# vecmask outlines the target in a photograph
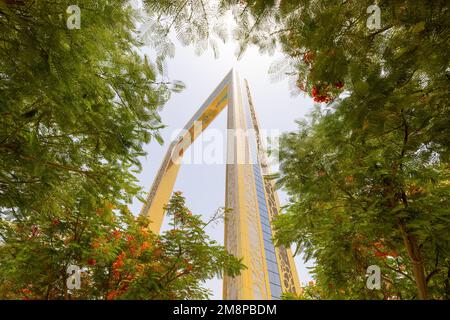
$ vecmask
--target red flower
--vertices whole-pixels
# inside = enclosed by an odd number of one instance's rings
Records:
[[[324,95],[326,96],[318,96],[314,98],[315,103],[316,102],[323,103],[327,103],[331,101],[332,100],[330,96]]]
[[[24,288],[20,291],[23,293],[27,295],[31,295],[32,293],[32,291],[31,290],[27,288]]]
[[[39,237],[40,233],[40,230],[38,226],[34,225],[31,228],[31,235],[28,237],[32,238]]]
[[[100,247],[100,243],[98,241],[94,241],[91,246],[92,246],[92,248],[96,249]]]
[[[121,262],[123,266],[123,260],[125,257],[125,252],[121,252],[118,256],[116,262]]]
[[[297,84],[296,82],[298,88],[302,91],[306,91],[305,88],[305,87],[304,83],[299,80],[297,80]]]
[[[375,256],[379,257],[383,257],[383,258],[387,256],[389,254],[384,253],[380,251],[376,250],[375,252]]]
[[[31,300],[32,291],[31,290],[27,288],[22,288],[24,289],[21,289],[22,294],[24,294],[24,297],[23,295],[22,300]]]
[[[148,232],[147,229],[143,228],[141,228],[140,231],[141,235],[145,237],[148,236]]]
[[[145,250],[151,247],[150,243],[149,243],[145,241],[145,242],[142,243],[141,248],[140,246],[141,251]]]
[[[398,253],[394,250],[390,252],[389,251],[388,255],[395,258],[398,257]]]
[[[343,82],[340,81],[336,83],[335,82],[334,86],[339,89],[340,89],[344,86]]]
[[[314,58],[314,53],[310,51],[306,52],[305,52],[303,56],[303,61],[305,61],[307,63],[311,63]]]
[[[384,258],[388,256],[394,257],[394,258],[398,256],[397,252],[394,250],[390,251],[390,252],[385,250],[386,246],[383,244],[383,240],[380,241],[372,243],[375,248],[375,256]]]
[[[384,244],[383,246],[382,242],[374,242],[373,244],[376,248],[380,249],[384,248]]]
[[[96,264],[96,260],[92,258],[91,258],[87,260],[88,265],[91,265],[92,266]]]
[[[106,205],[106,209],[107,208],[110,210],[114,209],[114,205],[112,203],[108,202]]]
[[[115,290],[113,290],[109,292],[107,296],[107,300],[114,300],[119,294],[119,292]]]
[[[125,256],[125,254],[123,251],[117,258],[115,262],[114,262],[112,266],[113,268],[113,272],[114,276],[116,279],[120,277],[120,274],[119,269],[123,267],[124,263],[123,260]]]
[[[116,229],[113,233],[113,237],[117,240],[120,239],[121,235],[121,232],[117,230]]]

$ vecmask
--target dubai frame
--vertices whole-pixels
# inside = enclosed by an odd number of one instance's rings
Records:
[[[255,135],[237,134],[228,137],[227,146],[226,184],[225,207],[230,209],[225,218],[225,246],[230,253],[242,258],[247,268],[237,277],[223,277],[223,299],[260,299],[265,300],[280,299],[282,292],[300,293],[300,286],[295,266],[290,249],[282,246],[274,247],[272,240],[273,233],[271,223],[272,219],[279,214],[279,201],[272,181],[263,177],[270,173],[266,156],[263,151],[258,122],[247,82],[242,86],[236,71],[231,70],[188,123],[181,134],[170,145],[148,195],[146,203],[140,213],[149,216],[151,222],[149,227],[154,233],[159,233],[164,217],[163,206],[169,202],[180,166],[180,159],[187,148],[227,105],[228,106],[227,125],[228,131],[253,131]],[[252,161],[241,161],[248,158]],[[200,123],[200,131],[196,127]]]

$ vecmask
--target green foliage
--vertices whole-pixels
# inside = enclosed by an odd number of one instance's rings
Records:
[[[218,41],[225,42],[228,38],[228,33],[224,19],[224,11],[215,1],[195,0],[162,0],[158,1],[148,0],[144,0],[144,6],[147,12],[147,16],[144,20],[141,34],[143,42],[153,47],[156,51],[161,62],[166,57],[173,57],[175,53],[175,45],[168,36],[172,31],[181,44],[186,46],[190,45],[194,46],[196,54],[203,54],[208,48],[212,49],[213,53],[216,59],[219,55]]]
[[[233,276],[243,266],[203,233],[203,225],[199,217],[187,217],[184,222],[174,224],[181,232],[171,231],[160,237],[147,233],[143,227],[149,222],[144,220],[135,221],[125,205],[141,192],[134,175],[140,168],[138,157],[144,155],[143,145],[154,138],[162,143],[158,130],[163,128],[158,112],[170,96],[170,91],[179,92],[184,86],[179,80],[172,83],[160,81],[157,68],[146,58],[138,54],[139,43],[135,36],[135,12],[122,0],[106,1],[77,1],[81,11],[81,29],[68,29],[66,25],[68,1],[0,2],[0,238],[0,294],[2,298],[64,299],[71,298],[96,299],[206,298],[208,293],[199,283],[224,270]],[[66,287],[67,266],[72,264],[83,268],[82,289],[70,292]],[[176,195],[168,208],[170,215],[187,215],[181,195]]]
[[[310,94],[316,102],[330,104],[322,112],[318,106],[310,121],[301,123],[298,131],[284,136],[281,145],[281,185],[286,188],[290,196],[287,213],[278,220],[278,240],[283,244],[295,242],[307,257],[316,259],[314,271],[321,298],[423,298],[448,299],[450,295],[449,276],[450,267],[448,194],[449,98],[449,72],[450,50],[448,39],[450,34],[448,2],[442,1],[378,1],[381,12],[381,28],[373,31],[366,26],[368,6],[374,1],[286,1],[276,2],[252,0],[248,1],[225,1],[229,6],[236,5],[237,16],[249,17],[238,21],[241,50],[254,43],[263,51],[270,51],[279,44],[287,56],[271,68],[274,78],[294,77],[299,90]],[[365,270],[371,263],[382,267],[383,287],[381,291],[369,291],[365,286]]]
[[[31,5],[6,5],[1,1],[0,22],[0,111],[1,115],[0,136],[0,205],[3,214],[25,219],[29,214],[57,215],[86,197],[85,210],[94,208],[103,197],[117,202],[128,201],[138,190],[129,168],[139,167],[138,157],[144,155],[142,145],[149,142],[152,137],[160,138],[158,131],[162,126],[158,112],[170,95],[166,85],[157,84],[154,69],[135,52],[136,42],[133,38],[133,12],[126,5],[127,1],[78,2],[82,12],[81,30],[66,28],[66,10],[71,1],[39,1]],[[66,185],[74,183],[74,192]]]
[[[336,112],[325,115],[317,108],[311,123],[301,123],[299,132],[285,135],[281,141],[282,177],[280,181],[289,192],[290,202],[286,214],[281,216],[276,223],[278,231],[278,240],[284,244],[295,242],[308,258],[314,258],[316,265],[314,269],[315,278],[324,293],[321,297],[336,298],[387,298],[398,297],[411,299],[415,297],[414,277],[408,251],[404,243],[405,232],[412,234],[420,244],[421,254],[428,275],[430,294],[435,298],[442,298],[446,294],[445,280],[448,264],[449,249],[448,226],[450,217],[448,211],[448,170],[446,165],[431,162],[431,156],[420,161],[413,151],[401,157],[402,143],[397,143],[397,150],[386,151],[386,146],[393,146],[396,139],[403,141],[400,137],[391,136],[393,132],[366,133],[360,142],[353,128],[345,125],[342,114],[346,108],[339,108]],[[365,288],[365,272],[369,265],[377,265],[381,267],[384,286],[380,293]],[[395,164],[401,161],[401,169]]]
[[[173,30],[185,45],[195,45],[199,53],[209,46],[217,49],[214,38],[227,39],[223,19],[227,10],[232,8],[237,25],[235,36],[240,45],[240,54],[252,43],[269,54],[279,45],[287,56],[271,68],[274,78],[293,77],[298,92],[310,94],[316,102],[329,105],[318,105],[309,122],[299,123],[299,131],[283,136],[280,155],[282,160],[280,185],[285,187],[291,197],[285,213],[277,221],[278,241],[282,244],[296,243],[308,258],[315,259],[315,284],[304,290],[301,299],[402,299],[425,298],[448,299],[450,295],[448,147],[450,33],[448,4],[444,1],[378,1],[381,12],[381,28],[373,31],[366,26],[368,7],[373,1],[265,1],[261,0],[183,1],[145,1],[148,25],[137,42],[134,29],[136,14],[122,0],[110,1],[81,1],[82,25],[80,30],[69,30],[65,25],[65,11],[70,1],[37,1],[30,5],[0,1],[0,194],[2,251],[1,270],[2,296],[14,298],[20,290],[31,291],[37,297],[68,297],[63,280],[66,264],[90,260],[89,292],[78,292],[79,297],[104,298],[142,298],[205,297],[205,292],[194,284],[196,280],[209,278],[229,262],[232,274],[239,269],[235,261],[204,237],[200,220],[186,216],[181,197],[172,201],[173,229],[157,242],[167,238],[168,264],[152,273],[146,254],[134,257],[127,241],[120,237],[116,242],[107,236],[114,230],[132,234],[138,247],[144,243],[124,205],[140,191],[131,170],[140,167],[136,157],[143,155],[142,145],[154,138],[161,142],[158,131],[162,126],[158,113],[172,90],[176,92],[184,88],[180,82],[169,84],[156,79],[164,72],[164,58],[174,55],[174,46],[166,36]],[[170,278],[159,277],[170,264],[182,273],[189,268],[191,258],[204,264],[211,259],[217,265],[194,274],[184,274],[165,284],[171,291],[163,292],[158,285]],[[365,285],[365,270],[374,263],[382,268],[383,285],[380,291],[369,291]],[[155,65],[136,53],[141,43],[150,43],[156,51]],[[107,250],[101,254],[89,248],[94,236],[105,242]],[[196,247],[196,257],[177,255],[177,250],[186,245]],[[132,274],[132,279],[114,279],[114,265],[121,276]],[[197,246],[186,238],[187,234],[208,246]],[[151,285],[148,292],[137,283],[141,280]],[[111,213],[105,216],[96,214],[106,206]],[[186,219],[194,219],[196,228],[183,224]]]
[[[206,299],[210,294],[209,290],[202,286],[204,281],[224,272],[230,276],[238,275],[243,266],[240,260],[227,253],[225,249],[209,238],[204,231],[206,223],[187,209],[181,193],[175,193],[167,206],[172,228],[158,236],[146,230],[149,222],[145,217],[135,218],[128,210],[126,206],[115,207],[107,202],[90,214],[69,213],[56,219],[41,219],[37,216],[31,217],[27,222],[15,220],[2,224],[0,232],[6,239],[6,244],[0,247],[0,298],[5,299]],[[77,265],[82,269],[80,289],[68,290],[66,285],[69,275],[66,271],[69,265]]]

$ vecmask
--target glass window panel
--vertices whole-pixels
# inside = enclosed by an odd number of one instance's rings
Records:
[[[271,293],[272,297],[280,297],[282,292],[281,293],[281,288],[277,286],[271,286]]]
[[[264,243],[264,247],[267,252],[272,252],[273,254],[273,251],[270,245],[267,244],[268,241],[265,241]]]
[[[270,227],[266,222],[262,221],[261,221],[261,226],[263,230],[266,230],[267,229],[270,234],[271,231]]]
[[[260,211],[260,219],[266,223],[266,224],[270,225],[269,222],[268,215],[266,209],[261,206]]]
[[[266,218],[262,216],[260,216],[260,218],[261,222],[270,227],[271,226],[269,220]]]
[[[268,236],[267,241],[271,241],[272,243],[272,236],[271,232],[268,232],[263,230],[263,235],[267,236],[267,238]]]
[[[270,226],[267,221],[265,221],[261,220],[261,224],[266,226],[269,227],[270,231],[269,233],[271,233],[271,229]]]
[[[272,252],[273,254],[274,252],[274,247],[272,243],[270,242],[272,241],[266,241],[265,239],[264,244],[264,245],[267,250]]]
[[[273,272],[278,273],[278,267],[275,261],[273,261],[267,258],[268,253],[266,251],[266,261],[267,265],[270,265],[270,270]]]
[[[271,253],[272,252],[267,252],[266,255],[267,259],[269,259],[273,261],[274,262],[276,262],[276,258],[275,254]]]
[[[270,280],[271,283],[280,284],[280,277],[273,269],[272,271],[271,269],[270,274],[272,274],[272,280]]]
[[[272,237],[271,232],[263,230],[263,234],[264,234],[270,237],[271,240],[271,235]]]
[[[275,275],[274,273],[269,271],[268,274],[269,278],[269,282],[274,283],[278,283],[279,281],[279,277],[276,273]]]
[[[271,272],[276,273],[274,274],[278,274],[278,269],[277,264],[271,261],[266,259],[267,261],[266,260],[267,265]]]
[[[264,240],[268,241],[272,241],[272,237],[271,234],[268,233],[263,231],[263,234]]]

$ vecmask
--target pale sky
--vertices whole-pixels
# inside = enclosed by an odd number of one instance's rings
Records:
[[[301,95],[294,98],[290,96],[287,80],[275,83],[271,82],[268,73],[268,69],[272,62],[282,55],[276,52],[274,56],[261,55],[255,47],[250,48],[238,62],[235,55],[236,44],[232,42],[220,46],[220,57],[215,59],[211,50],[200,56],[195,55],[193,47],[184,47],[175,40],[176,49],[175,58],[168,60],[168,75],[171,80],[182,80],[186,85],[186,89],[181,93],[173,95],[161,114],[163,122],[167,127],[161,131],[165,142],[162,147],[155,141],[145,146],[145,151],[149,154],[141,159],[143,170],[138,176],[143,189],[148,191],[164,156],[171,138],[176,130],[181,129],[194,114],[231,68],[237,68],[241,78],[247,79],[251,90],[256,111],[259,118],[261,129],[277,129],[283,132],[296,130],[295,120],[302,118],[312,109],[313,101],[308,97]],[[207,219],[220,207],[224,207],[225,191],[225,164],[187,164],[181,167],[174,190],[183,192],[188,206],[195,214],[201,214]],[[204,284],[213,291],[210,299],[222,299],[222,280],[214,279]],[[305,264],[298,255],[295,259],[301,283],[307,283],[311,278]],[[210,236],[215,240],[223,244],[223,223],[211,227],[207,230]],[[225,131],[226,126],[226,111],[223,111],[214,121],[209,128]],[[138,214],[142,204],[135,200],[131,208],[134,213]],[[286,201],[286,195],[282,192],[278,192],[283,205]],[[200,137],[195,143],[202,143]]]

